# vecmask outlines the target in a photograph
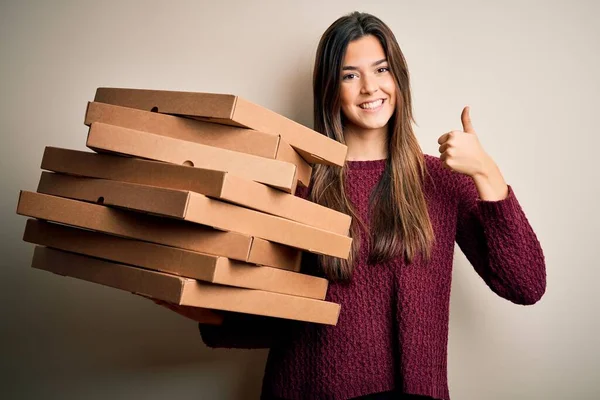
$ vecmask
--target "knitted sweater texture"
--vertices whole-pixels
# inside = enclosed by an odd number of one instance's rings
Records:
[[[218,327],[199,325],[203,340],[209,347],[242,348],[270,348],[263,383],[263,398],[308,399],[345,399],[391,390],[449,400],[447,376],[447,355],[450,293],[454,248],[456,242],[485,283],[498,295],[517,304],[533,304],[541,298],[546,288],[545,260],[541,247],[511,187],[507,198],[499,201],[481,201],[472,178],[446,170],[437,157],[425,155],[428,176],[423,187],[435,236],[432,258],[428,263],[417,257],[413,264],[406,266],[401,257],[382,264],[372,265],[367,263],[368,236],[362,230],[360,254],[350,282],[330,282],[326,300],[342,304],[338,324],[331,326],[236,314],[227,315],[223,325]],[[385,170],[386,160],[349,161],[346,192],[361,217],[369,227],[369,197]],[[315,258],[305,253],[303,272],[315,273]]]

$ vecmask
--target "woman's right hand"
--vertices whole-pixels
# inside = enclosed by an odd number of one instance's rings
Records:
[[[156,299],[150,299],[154,302],[159,305],[169,309],[183,316],[203,324],[214,325],[220,325],[223,323],[224,315],[215,310],[204,308],[180,305]]]

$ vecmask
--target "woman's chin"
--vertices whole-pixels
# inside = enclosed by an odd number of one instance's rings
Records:
[[[361,123],[357,125],[359,126],[363,129],[368,130],[375,130],[383,128],[387,126],[389,121],[389,118],[378,118],[380,119],[369,121],[361,121]]]
[[[365,118],[364,117],[356,116],[353,118],[348,118],[346,121],[346,126],[350,127],[354,127],[354,129],[365,130],[378,130],[383,128],[387,126],[391,118],[391,115],[389,116],[378,115],[378,116],[373,115],[373,116]]]

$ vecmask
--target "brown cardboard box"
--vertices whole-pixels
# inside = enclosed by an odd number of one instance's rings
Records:
[[[278,269],[240,262],[223,257],[134,240],[32,219],[27,221],[23,240],[35,244],[103,259],[218,284],[254,289],[324,300],[329,282],[325,279]]]
[[[308,187],[312,171],[312,167],[286,142],[278,135],[269,134],[249,129],[217,124],[152,112],[102,103],[90,102],[87,108],[85,119],[85,124],[89,126],[93,123],[102,123],[160,135],[211,146],[287,162],[296,165],[298,180],[303,186]]]
[[[268,133],[280,135],[309,163],[321,163],[342,166],[344,165],[347,150],[346,146],[321,134],[261,106],[252,103],[238,96],[221,94],[114,88],[98,88],[94,101],[149,111],[200,118],[218,123],[249,128]]]
[[[52,272],[60,275],[72,277],[124,290],[177,304],[220,310],[252,314],[333,325],[337,323],[341,305],[324,301],[257,290],[231,287],[200,282],[196,280],[119,264],[43,247],[36,247],[31,267]]]
[[[229,173],[177,165],[135,158],[63,149],[51,147],[46,147],[40,168],[60,173],[134,183],[196,192],[211,197],[288,219],[342,235],[348,235],[351,220],[350,216],[255,182],[238,177]]]
[[[92,202],[96,202],[100,199],[103,204],[194,222],[219,229],[236,232],[261,238],[270,241],[316,253],[342,258],[348,258],[352,239],[346,236],[336,234],[271,215],[212,199],[198,193],[101,179],[85,178],[55,173],[43,172],[37,192]]]
[[[25,191],[21,191],[17,209],[17,214],[124,237],[225,257],[241,261],[295,271],[300,271],[301,252],[293,248],[272,243],[262,239],[232,232],[219,231],[200,225],[177,220],[141,214],[59,197]]]
[[[201,168],[229,172],[238,176],[266,184],[289,193],[294,193],[297,183],[296,168],[294,164],[233,151],[204,145],[130,129],[98,123],[93,123],[88,133],[87,146],[93,150],[111,152],[182,165],[186,165]]]

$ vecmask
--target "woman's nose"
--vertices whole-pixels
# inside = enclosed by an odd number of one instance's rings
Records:
[[[361,91],[362,94],[370,94],[375,93],[378,89],[378,87],[377,82],[375,78],[367,75],[366,74],[363,78],[362,82]]]

